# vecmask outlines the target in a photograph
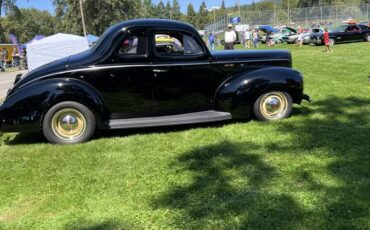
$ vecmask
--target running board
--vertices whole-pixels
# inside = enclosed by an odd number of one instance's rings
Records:
[[[231,114],[226,112],[221,112],[211,110],[207,111],[183,114],[177,115],[164,116],[152,117],[138,118],[120,119],[113,119],[109,121],[109,129],[117,129],[134,128],[151,127],[162,126],[179,125],[199,123],[212,122],[227,120],[232,118]]]

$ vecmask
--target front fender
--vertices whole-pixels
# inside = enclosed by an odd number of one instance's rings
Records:
[[[266,92],[275,90],[284,91],[290,94],[294,103],[301,103],[303,96],[303,76],[298,71],[284,67],[271,67],[249,72],[240,73],[227,79],[217,90],[214,101],[214,106],[216,110],[231,112],[233,118],[245,118],[250,116],[252,111],[253,105],[259,96]]]
[[[54,78],[56,79],[51,79],[35,82],[23,88],[18,89],[17,91],[4,101],[3,105],[0,108],[1,130],[6,131],[36,131],[40,130],[43,116],[48,109],[59,102],[66,101],[74,101],[83,104],[92,110],[96,117],[98,127],[103,126],[103,120],[107,118],[107,112],[103,101],[101,97],[94,88],[86,83],[76,79],[62,78]]]

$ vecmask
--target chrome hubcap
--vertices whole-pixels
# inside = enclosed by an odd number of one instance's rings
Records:
[[[272,92],[267,94],[262,98],[262,99],[260,103],[260,110],[264,116],[270,119],[277,119],[281,117],[286,110],[287,108],[288,103],[286,98],[284,94],[280,92]]]
[[[370,43],[370,35],[367,36],[367,41],[369,41]]]
[[[86,121],[83,115],[78,111],[74,109],[68,108],[67,109],[63,109],[59,111],[53,116],[52,121],[52,129],[55,135],[64,140],[73,140],[80,137],[84,132],[86,128]]]
[[[266,103],[265,108],[266,106],[266,110],[270,113],[275,113],[279,111],[280,107],[280,102],[277,98],[271,97],[267,99],[265,103]]]

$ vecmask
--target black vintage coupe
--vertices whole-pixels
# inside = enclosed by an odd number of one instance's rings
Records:
[[[286,51],[230,51],[210,52],[195,29],[191,25],[176,21],[147,19],[123,22],[109,28],[91,50],[64,58],[38,68],[22,76],[17,76],[14,86],[9,91],[4,102],[0,108],[0,123],[2,132],[11,132],[42,131],[45,137],[52,143],[70,144],[83,142],[89,140],[97,129],[117,129],[173,125],[220,121],[235,118],[247,118],[254,114],[257,119],[265,121],[286,118],[291,114],[293,103],[301,104],[302,99],[310,100],[303,92],[303,75],[292,68],[291,54]]]
[[[339,43],[347,43],[352,42],[365,41],[370,42],[370,29],[369,27],[365,25],[349,24],[345,24],[338,27],[333,31],[329,33],[330,44],[333,45]],[[319,34],[311,34],[310,39],[313,44],[320,45],[324,44],[323,32]]]

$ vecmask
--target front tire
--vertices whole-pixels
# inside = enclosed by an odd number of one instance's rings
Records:
[[[334,46],[336,42],[336,40],[334,39],[329,39],[329,42],[330,46]]]
[[[42,125],[42,130],[45,137],[49,142],[57,144],[75,144],[84,142],[89,140],[93,135],[95,131],[96,123],[94,114],[85,106],[79,103],[71,101],[65,101],[67,102],[62,102],[55,105],[48,110],[44,117]]]
[[[267,121],[278,120],[286,118],[290,116],[292,109],[292,104],[293,104],[291,96],[288,93],[280,91],[273,91],[261,95],[255,102],[253,108],[254,114],[258,120],[263,121]]]

